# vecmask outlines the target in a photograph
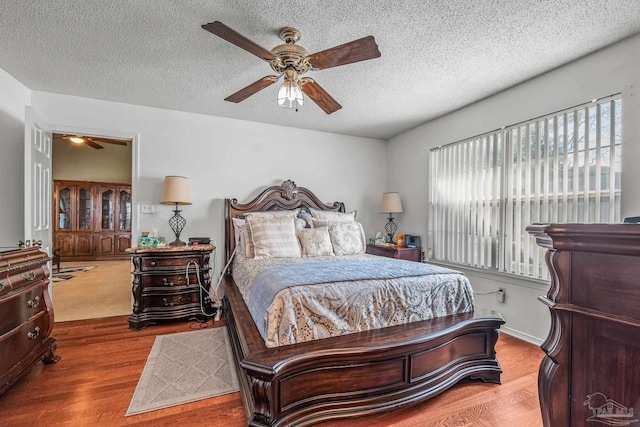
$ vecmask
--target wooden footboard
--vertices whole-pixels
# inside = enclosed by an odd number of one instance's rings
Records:
[[[242,298],[231,278],[226,277],[224,311],[240,378],[241,391],[249,426],[310,425],[324,420],[360,416],[393,409],[427,399],[446,390],[464,378],[480,379],[486,382],[500,383],[501,370],[495,354],[498,330],[504,322],[498,313],[486,311],[451,316],[276,348],[266,348]]]

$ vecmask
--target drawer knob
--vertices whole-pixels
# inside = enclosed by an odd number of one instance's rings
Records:
[[[27,273],[22,273],[21,276],[23,278],[26,280],[31,281],[35,279],[36,277],[34,271],[30,271]]]
[[[185,285],[186,283],[186,279],[185,277],[181,277],[175,282],[171,281],[166,278],[163,278],[163,284],[166,286],[178,286]]]
[[[156,261],[151,261],[150,264],[151,267],[156,266]]]
[[[27,306],[30,308],[34,308],[39,306],[40,302],[40,298],[41,297],[37,296],[36,297],[27,301]]]
[[[163,298],[164,305],[168,307],[173,307],[178,305],[181,304],[182,298],[183,297],[179,297],[174,300],[168,300],[167,298]]]
[[[34,340],[39,336],[40,332],[40,328],[38,327],[36,327],[33,331],[28,333],[27,335],[29,340]]]

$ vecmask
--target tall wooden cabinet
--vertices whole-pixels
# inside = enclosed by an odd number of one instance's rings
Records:
[[[526,229],[535,237],[538,245],[548,249],[546,259],[552,279],[548,294],[540,299],[551,310],[551,330],[542,348],[545,353],[539,372],[539,392],[543,423],[547,426],[640,425],[640,224],[551,224],[530,226]]]
[[[62,261],[74,261],[124,259],[129,257],[125,250],[131,246],[131,227],[132,215],[131,188],[130,184],[54,180],[54,246]]]

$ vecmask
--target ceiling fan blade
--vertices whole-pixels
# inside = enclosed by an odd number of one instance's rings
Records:
[[[94,142],[101,143],[113,144],[116,145],[127,146],[127,143],[124,141],[110,139],[106,139],[97,137],[88,137],[87,139]]]
[[[373,36],[369,36],[334,47],[317,53],[311,54],[308,58],[313,68],[318,69],[325,69],[348,64],[380,57],[381,54]]]
[[[86,139],[84,143],[85,144],[93,148],[98,149],[103,149],[104,147],[88,139]]]
[[[310,78],[303,78],[301,87],[302,91],[322,109],[329,115],[343,107],[319,85],[315,81]]]
[[[273,84],[279,78],[276,76],[266,76],[242,89],[224,99],[226,101],[238,103],[261,90]]]
[[[201,25],[202,28],[247,51],[261,58],[266,61],[270,61],[277,58],[274,54],[238,33],[234,30],[219,21]]]

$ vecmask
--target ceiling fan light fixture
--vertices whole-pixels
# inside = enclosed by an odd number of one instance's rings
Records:
[[[74,143],[79,144],[81,144],[85,142],[85,139],[81,137],[77,136],[71,136],[73,137],[69,137],[69,140]]]
[[[278,105],[285,108],[293,109],[297,109],[303,106],[304,101],[302,92],[299,86],[296,82],[285,80],[278,92]]]

